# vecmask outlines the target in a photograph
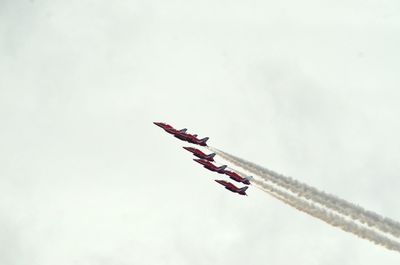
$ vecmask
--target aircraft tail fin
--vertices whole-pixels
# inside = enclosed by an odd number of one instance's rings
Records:
[[[248,186],[244,186],[246,187],[243,187],[239,189],[239,193],[243,195],[247,195],[246,192],[246,191],[248,188]]]
[[[202,139],[201,138],[200,142],[205,143],[208,141],[209,137],[206,137]]]
[[[214,158],[216,154],[217,153],[212,153],[208,155],[207,154],[207,158]]]
[[[223,170],[228,166],[226,165],[222,165],[224,166],[221,166],[217,169],[221,170]]]
[[[245,192],[248,188],[248,186],[246,186],[241,188],[240,187],[240,191],[241,191]]]

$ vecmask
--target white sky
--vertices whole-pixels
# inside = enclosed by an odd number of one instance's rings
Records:
[[[164,121],[210,138],[209,144],[322,189],[394,219],[400,220],[399,194],[400,178],[399,68],[400,62],[400,1],[343,1],[290,0],[276,1],[178,1],[0,0],[0,199],[0,265],[135,264],[245,264],[352,264],[400,264],[400,255],[327,225],[287,206],[256,189],[250,188],[246,199],[227,192],[211,180],[217,176],[193,163],[181,143],[153,125],[152,121]]]

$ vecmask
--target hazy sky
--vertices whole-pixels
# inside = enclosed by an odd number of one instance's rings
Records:
[[[393,0],[348,1],[294,0],[272,1],[177,1],[0,0],[0,253],[0,265],[163,264],[270,264],[274,265],[399,264],[400,255],[327,225],[287,206],[255,188],[250,188],[245,198],[225,191],[212,180],[217,176],[195,164],[180,142],[153,125],[152,121],[164,121],[210,138],[211,145],[300,180],[392,218],[400,221],[399,193],[400,181],[400,89],[400,2]]]

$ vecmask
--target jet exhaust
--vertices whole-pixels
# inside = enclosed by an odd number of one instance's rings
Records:
[[[212,151],[225,160],[261,178],[265,181],[268,181],[283,189],[287,190],[298,196],[318,204],[330,210],[352,219],[350,227],[352,227],[352,231],[357,231],[364,235],[365,235],[367,230],[363,230],[359,231],[361,229],[355,221],[359,222],[362,224],[378,230],[383,233],[387,233],[395,237],[400,238],[400,223],[371,211],[365,209],[350,202],[344,200],[334,195],[328,194],[304,183],[302,183],[292,178],[284,176],[270,170],[257,165],[253,163],[242,159],[212,147],[207,147]],[[382,240],[389,240],[391,246],[389,249],[395,249],[392,240],[377,233],[374,230],[368,229],[369,231],[374,233],[369,236],[378,240],[370,240],[381,245]],[[252,180],[251,183],[257,183],[257,180]],[[292,198],[290,199],[296,198],[289,194],[286,194]]]
[[[208,137],[201,139],[197,138],[197,134],[188,134],[186,128],[178,130],[168,124],[160,122],[154,122],[154,124],[160,127],[169,134],[183,141],[207,148],[215,153],[207,154],[196,148],[190,147],[183,147],[197,157],[197,159],[192,159],[207,169],[216,173],[227,175],[231,179],[246,185],[252,184],[275,198],[296,209],[310,215],[338,228],[391,250],[400,252],[400,223],[391,219],[387,218],[330,194],[326,193],[304,183],[298,181],[290,177],[284,176],[258,165],[209,146],[206,144]],[[250,177],[229,166],[230,170],[226,170],[226,165],[218,167],[213,163],[215,154],[234,165],[247,171],[254,175],[254,177]],[[230,191],[242,195],[247,195],[246,192],[249,186],[238,187],[230,182],[221,179],[215,181]]]
[[[252,180],[252,184],[258,187],[272,196],[288,205],[293,207],[298,210],[308,214],[344,231],[349,232],[359,237],[370,241],[378,245],[380,245],[390,250],[400,252],[400,243],[393,240],[369,228],[361,226],[356,223],[352,220],[347,220],[339,215],[328,211],[311,203],[280,190],[265,182],[258,180]]]

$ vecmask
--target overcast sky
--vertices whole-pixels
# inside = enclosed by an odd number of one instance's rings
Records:
[[[225,191],[212,180],[217,176],[195,164],[180,142],[153,125],[152,121],[165,121],[179,128],[185,127],[201,136],[209,136],[211,145],[317,187],[394,219],[400,220],[399,194],[400,180],[400,89],[400,2],[396,0],[342,1],[303,0],[263,1],[259,0],[239,1],[175,1],[0,0],[0,265],[161,264],[264,264],[281,265],[304,264],[344,264],[400,264],[400,255],[344,232],[297,211],[251,186],[246,198]]]

